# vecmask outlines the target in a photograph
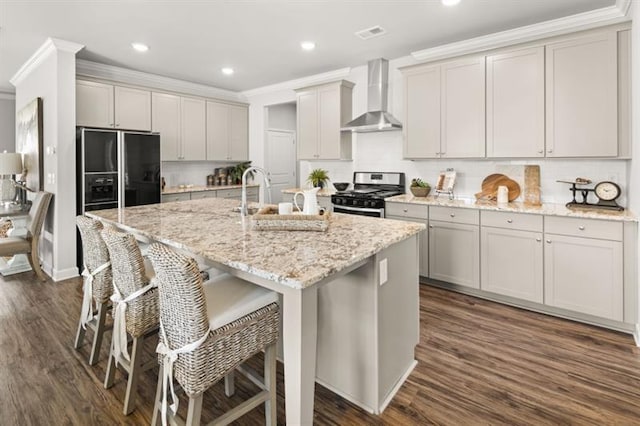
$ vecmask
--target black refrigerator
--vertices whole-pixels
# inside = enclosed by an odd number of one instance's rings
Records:
[[[87,211],[159,203],[161,199],[161,184],[160,135],[156,133],[128,132],[97,129],[79,128],[77,134],[77,205],[78,215]]]
[[[161,168],[160,137],[159,133],[150,133],[82,128],[78,128],[76,154],[77,180],[76,196],[77,200],[77,214],[82,214],[87,211],[161,203]],[[81,240],[78,232],[78,267],[82,266]]]

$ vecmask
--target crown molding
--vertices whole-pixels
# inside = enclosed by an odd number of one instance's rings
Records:
[[[418,51],[412,52],[411,56],[419,61],[436,60],[478,52],[536,40],[609,25],[629,20],[627,14],[632,0],[617,0],[615,5],[560,18],[474,38]]]
[[[244,102],[245,98],[240,93],[214,87],[167,77],[100,63],[84,60],[76,60],[76,74],[78,75],[128,84],[152,88],[203,97],[207,97],[236,102]]]
[[[351,71],[351,67],[347,67],[323,73],[275,84],[245,91],[241,93],[248,98],[281,91],[298,89],[298,88],[311,86],[330,82],[343,79],[349,75]]]
[[[15,93],[11,93],[5,92],[0,91],[0,100],[15,100]]]
[[[52,53],[56,51],[61,51],[75,54],[85,46],[83,45],[59,39],[52,38],[48,38],[25,63],[20,68],[10,80],[10,82],[13,86],[17,86],[19,84]]]

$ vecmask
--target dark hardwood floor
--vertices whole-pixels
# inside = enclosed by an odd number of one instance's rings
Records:
[[[422,285],[421,290],[421,342],[416,352],[419,364],[381,417],[370,415],[320,386],[316,386],[315,423],[319,425],[472,425],[495,424],[520,425],[566,424],[621,425],[640,424],[640,350],[635,347],[631,336],[522,310]],[[115,387],[106,391],[102,386],[106,364],[106,344],[98,365],[90,368],[86,363],[90,344],[88,339],[79,352],[72,347],[81,301],[81,280],[75,279],[59,283],[36,281],[32,272],[0,279],[0,425],[80,425],[149,424],[156,385],[156,369],[143,374],[137,411],[126,417],[121,414],[125,388],[124,377],[119,373]],[[237,393],[233,398],[225,398],[222,382],[205,396],[203,421],[208,421],[255,390],[252,384],[237,375]],[[281,364],[278,367],[278,423],[284,423],[284,401]],[[263,423],[263,409],[256,409],[236,424],[251,425]],[[148,355],[153,356],[156,342],[149,342]],[[187,405],[183,399],[179,409],[184,412]],[[251,363],[258,368],[261,360],[256,359]]]

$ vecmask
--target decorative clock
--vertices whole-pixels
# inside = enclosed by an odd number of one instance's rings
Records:
[[[620,186],[613,182],[607,181],[603,181],[596,184],[594,188],[589,188],[577,187],[591,184],[589,179],[579,178],[574,181],[557,181],[571,184],[571,191],[574,199],[565,205],[570,208],[575,207],[598,208],[623,211],[624,207],[618,205],[616,201],[621,196],[621,190]],[[589,203],[587,199],[590,192],[594,193],[598,200],[596,203]],[[576,193],[582,194],[582,201],[576,201]]]

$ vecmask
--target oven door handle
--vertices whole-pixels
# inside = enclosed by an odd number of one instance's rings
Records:
[[[356,207],[343,206],[334,204],[334,211],[342,209],[350,211],[361,212],[381,213],[381,209],[372,208]]]

